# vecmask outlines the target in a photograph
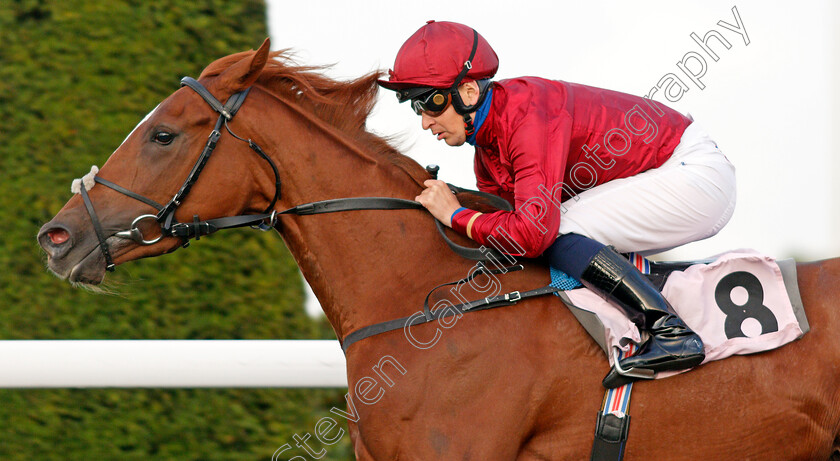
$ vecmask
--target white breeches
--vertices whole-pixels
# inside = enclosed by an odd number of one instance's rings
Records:
[[[635,251],[647,256],[691,242],[708,238],[719,232],[732,216],[736,201],[735,169],[707,133],[695,122],[686,128],[672,156],[661,166],[627,178],[613,180],[580,193],[563,203],[564,210],[558,234],[577,233],[614,247],[621,252]]]

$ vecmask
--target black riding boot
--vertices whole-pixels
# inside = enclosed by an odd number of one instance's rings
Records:
[[[624,312],[640,329],[647,330],[650,334],[649,339],[642,344],[636,354],[620,361],[619,364],[624,371],[644,369],[656,372],[687,369],[699,365],[705,358],[702,340],[676,314],[668,302],[640,271],[612,247],[608,246],[603,248],[594,256],[581,276],[581,283],[621,308]],[[637,379],[620,374],[613,368],[603,381],[605,388],[613,388],[631,382]]]

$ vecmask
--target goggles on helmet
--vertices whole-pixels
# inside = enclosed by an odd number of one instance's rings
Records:
[[[430,116],[435,117],[439,116],[450,104],[452,97],[449,90],[436,90],[431,92],[430,92],[425,96],[412,99],[411,102],[412,108],[417,115],[421,115],[425,113]]]

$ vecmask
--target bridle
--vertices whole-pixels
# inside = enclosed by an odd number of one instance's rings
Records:
[[[190,239],[208,235],[222,229],[250,226],[265,231],[273,229],[278,224],[277,217],[284,214],[306,215],[355,210],[425,209],[419,202],[391,197],[365,197],[343,198],[307,203],[278,212],[274,208],[281,195],[280,173],[274,162],[253,140],[240,137],[230,130],[228,123],[236,114],[250,92],[250,88],[234,94],[222,105],[201,83],[190,77],[183,77],[180,85],[189,87],[201,96],[219,116],[198,159],[177,193],[164,205],[102,178],[94,175],[94,181],[127,196],[151,206],[157,210],[157,214],[143,214],[134,219],[129,229],[117,232],[113,236],[131,240],[141,245],[153,245],[165,237],[182,238],[184,247],[188,246]],[[174,215],[189,193],[212,154],[222,134],[222,126],[236,139],[248,143],[249,147],[269,164],[275,176],[275,193],[270,203],[261,214],[234,216],[203,220],[194,214],[192,222],[178,223]],[[113,272],[115,267],[105,235],[86,188],[83,184],[79,190],[93,225],[106,265],[106,270]],[[445,235],[443,224],[435,220],[438,230],[451,249],[464,258],[482,261],[501,258],[501,254],[494,249],[484,248],[480,249],[465,247],[455,243]],[[499,209],[510,210],[510,204],[498,196],[459,188],[450,184],[453,193],[469,192],[483,196]],[[160,225],[161,234],[154,239],[145,239],[138,225],[141,221],[153,219]]]
[[[281,186],[279,171],[272,159],[266,155],[260,147],[250,139],[241,138],[231,131],[228,123],[236,114],[250,92],[250,88],[234,94],[222,105],[202,84],[190,77],[184,77],[181,81],[181,86],[187,86],[199,94],[219,116],[198,159],[177,193],[164,205],[97,176],[93,178],[95,182],[149,205],[158,210],[157,214],[143,214],[134,219],[129,229],[115,233],[116,237],[130,239],[142,245],[153,245],[164,237],[177,237],[183,239],[186,247],[190,238],[199,238],[221,229],[248,226],[257,226],[265,231],[271,229],[275,223],[277,214],[273,209],[280,196]],[[269,164],[275,176],[275,193],[271,201],[262,214],[252,215],[243,215],[202,221],[195,214],[192,222],[180,223],[175,218],[175,212],[186,198],[212,154],[222,134],[222,125],[234,138],[248,143],[249,147]],[[107,240],[85,187],[81,186],[80,191],[87,210],[91,218],[108,271],[114,271],[115,265],[111,256]],[[146,240],[138,227],[139,222],[153,218],[160,226],[161,233],[157,238]]]

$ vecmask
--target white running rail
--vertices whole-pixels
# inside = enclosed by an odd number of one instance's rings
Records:
[[[0,340],[0,388],[229,388],[234,387],[257,388],[334,388],[347,387],[345,359],[338,341],[332,340]]]

